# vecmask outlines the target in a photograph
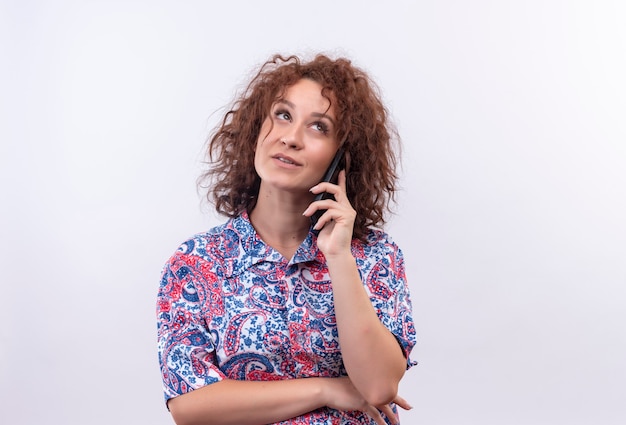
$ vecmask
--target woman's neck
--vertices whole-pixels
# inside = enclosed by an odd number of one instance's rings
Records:
[[[302,214],[311,200],[297,200],[287,194],[282,196],[266,196],[260,191],[255,207],[249,214],[250,220],[257,233],[265,243],[278,251],[287,259],[291,259],[300,245],[307,236],[310,228],[310,219]]]

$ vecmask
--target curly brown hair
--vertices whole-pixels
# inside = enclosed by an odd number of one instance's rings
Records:
[[[322,94],[330,101],[334,100],[335,113],[338,119],[337,138],[343,142],[349,164],[347,170],[347,195],[352,206],[357,213],[353,233],[355,238],[364,238],[371,226],[380,227],[386,222],[385,213],[390,211],[390,202],[395,200],[398,176],[396,170],[400,145],[400,140],[397,130],[388,118],[388,111],[382,102],[379,89],[368,75],[345,58],[332,59],[325,55],[319,54],[309,61],[304,61],[295,55],[289,56],[275,55],[261,66],[245,89],[241,92],[210,137],[207,151],[208,169],[198,178],[198,186],[207,190],[207,199],[214,204],[219,213],[233,218],[245,210],[250,211],[255,207],[261,181],[254,167],[255,148],[261,127],[272,106],[284,93],[287,88],[304,78],[312,80],[323,86]]]

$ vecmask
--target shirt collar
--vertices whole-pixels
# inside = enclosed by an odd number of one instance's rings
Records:
[[[277,263],[285,262],[285,258],[277,251],[263,241],[259,236],[249,220],[248,213],[244,211],[238,216],[229,220],[224,227],[223,241],[224,245],[223,249],[225,272],[228,277],[238,275],[254,265],[265,261]],[[290,265],[312,261],[324,262],[325,258],[317,246],[317,236],[311,229],[306,238],[298,248],[293,257],[287,264]]]

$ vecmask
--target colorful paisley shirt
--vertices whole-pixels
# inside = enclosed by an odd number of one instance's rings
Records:
[[[182,244],[164,267],[157,302],[158,330],[158,353],[166,400],[224,379],[261,381],[313,377],[334,377],[345,376],[334,313],[332,286],[323,254],[317,247],[315,234],[311,231],[290,261],[262,241],[253,228],[246,212],[224,224],[192,238]],[[415,332],[402,252],[383,231],[371,230],[365,243],[355,239],[351,247],[364,285],[381,322],[395,335],[407,359],[407,368],[414,364],[408,356],[415,343]],[[321,408],[279,424],[372,424],[376,423],[362,412],[349,412]]]

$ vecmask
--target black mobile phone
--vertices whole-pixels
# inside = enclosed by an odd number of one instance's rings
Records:
[[[336,184],[338,183],[338,175],[341,170],[345,168],[345,156],[343,147],[340,147],[323,177],[321,182],[330,182]],[[311,217],[312,226],[314,226],[322,215],[327,211],[325,210],[317,210]],[[326,192],[323,192],[315,196],[314,201],[317,201],[327,199],[334,199],[333,195]]]

